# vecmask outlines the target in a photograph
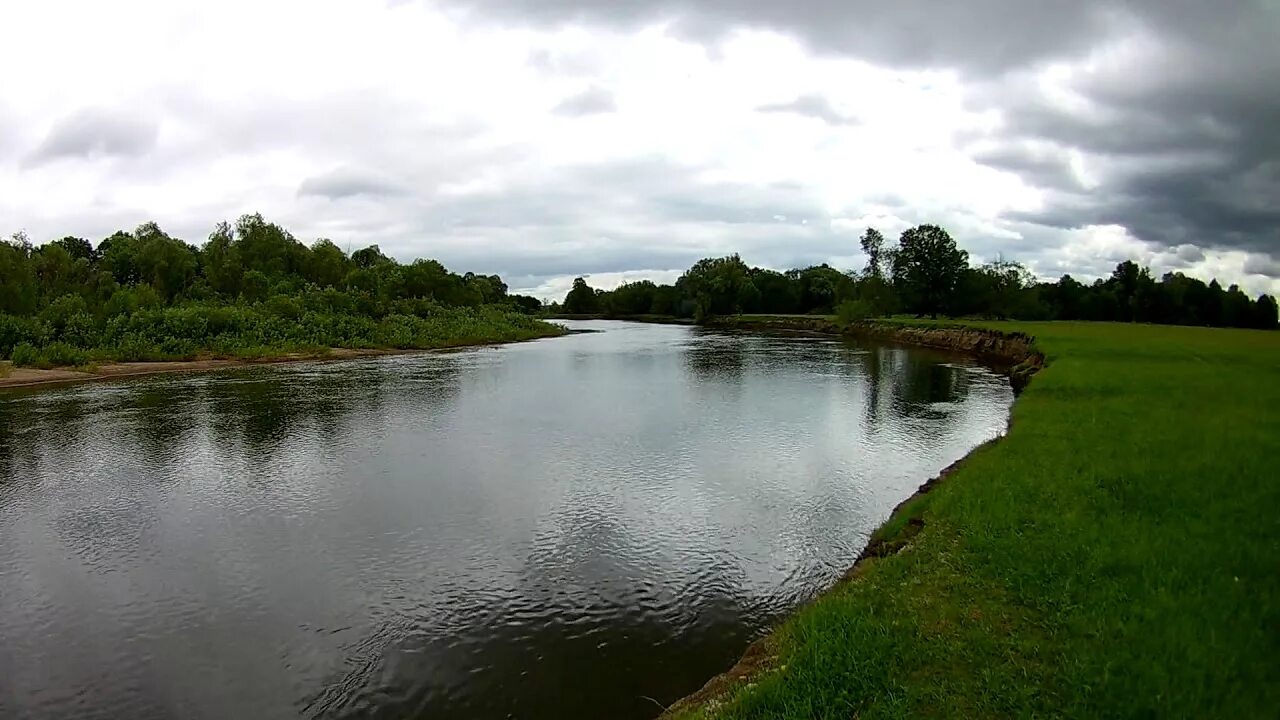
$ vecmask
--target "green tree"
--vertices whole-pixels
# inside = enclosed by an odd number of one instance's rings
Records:
[[[215,229],[202,249],[200,255],[201,270],[213,291],[225,297],[234,298],[240,294],[244,270],[239,255],[239,251],[234,244],[234,231],[228,223],[222,222]]]
[[[903,232],[892,258],[892,272],[895,288],[909,311],[919,314],[929,314],[935,317],[954,306],[956,289],[963,273],[968,266],[968,253],[957,248],[954,241],[943,228],[926,223]]]
[[[778,314],[792,314],[800,311],[800,287],[798,282],[786,274],[771,270],[753,267],[750,272],[752,283],[760,293],[759,312]]]
[[[566,296],[563,305],[564,312],[568,314],[594,314],[600,311],[600,299],[595,290],[588,285],[584,278],[578,277],[573,282],[572,287]]]
[[[867,263],[863,273],[864,277],[873,278],[883,277],[886,258],[885,251],[885,238],[877,229],[868,227],[860,239],[861,248],[867,257]]]
[[[100,265],[121,285],[132,285],[139,281],[139,274],[136,262],[137,241],[133,234],[125,231],[118,231],[99,243]]]
[[[75,258],[61,245],[51,242],[30,254],[31,265],[35,271],[41,297],[46,303],[68,294],[80,293],[88,289],[91,270],[88,260]]]
[[[245,268],[259,271],[274,279],[287,274],[299,275],[305,272],[309,253],[308,249],[288,232],[276,224],[268,222],[259,214],[243,215],[236,223],[236,245]]]
[[[394,261],[383,254],[378,245],[374,245],[355,251],[350,258],[359,269],[369,269],[379,265],[395,263]]]
[[[340,285],[350,271],[355,268],[354,264],[338,246],[328,239],[322,239],[313,244],[310,254],[307,274],[310,281],[322,287],[334,287]]]
[[[1254,315],[1253,326],[1257,328],[1273,330],[1277,328],[1278,321],[1277,308],[1277,303],[1275,299],[1269,295],[1263,294],[1257,300],[1254,307]]]
[[[758,291],[752,283],[749,269],[738,255],[719,258],[702,259],[683,275],[677,283],[694,302],[694,317],[699,321],[715,315],[735,314],[741,311],[743,301],[751,297],[754,291],[758,295]]]
[[[82,259],[92,263],[96,262],[98,258],[97,254],[90,242],[86,239],[72,236],[66,236],[49,244],[59,246],[64,250],[73,258],[78,260]]]
[[[0,313],[19,315],[29,315],[35,311],[38,303],[36,276],[29,257],[30,245],[23,245],[19,239],[14,242],[0,240]]]
[[[166,234],[153,221],[139,226],[134,235],[136,241],[134,259],[139,281],[151,284],[169,303],[186,289],[195,277],[198,264],[197,251],[189,245]]]

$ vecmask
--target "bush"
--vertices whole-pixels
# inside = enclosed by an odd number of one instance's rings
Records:
[[[41,353],[42,358],[48,365],[56,367],[67,366],[79,366],[87,364],[89,358],[85,351],[63,342],[54,342],[44,347]]]
[[[34,346],[43,344],[44,340],[43,326],[33,318],[19,317],[0,313],[0,358],[8,357],[17,345],[24,343]]]
[[[872,309],[867,303],[861,300],[847,300],[839,305],[836,310],[837,319],[842,324],[849,324],[863,321],[872,316]]]
[[[15,346],[10,354],[10,359],[15,366],[22,366],[29,367],[40,365],[41,357],[39,351],[32,345],[26,342],[22,342]]]
[[[53,328],[55,332],[60,331],[67,322],[74,316],[88,314],[87,302],[79,295],[68,294],[56,299],[40,313],[39,318]]]

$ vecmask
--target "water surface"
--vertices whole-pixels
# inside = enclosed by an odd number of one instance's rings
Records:
[[[925,479],[1003,429],[1012,395],[1004,379],[952,357],[827,340],[724,334],[684,327],[597,322],[570,324],[603,332],[461,352],[269,367],[0,394],[0,718],[399,718],[646,718],[728,666],[754,637],[844,571],[877,525]]]

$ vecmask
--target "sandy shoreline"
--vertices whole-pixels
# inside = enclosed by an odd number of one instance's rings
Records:
[[[529,339],[417,349],[374,349],[330,348],[326,354],[293,353],[256,359],[203,359],[175,361],[111,362],[93,365],[90,369],[14,367],[9,361],[0,361],[0,390],[27,388],[188,372],[203,372],[250,366],[305,362],[321,362],[373,357],[444,352],[515,343],[561,336],[554,334]]]
[[[295,353],[259,359],[201,359],[185,361],[123,362],[102,363],[89,369],[13,367],[9,362],[0,362],[0,373],[7,373],[0,377],[0,389],[33,387],[185,372],[201,372],[256,365],[343,360],[357,358],[432,352],[454,348],[395,350],[334,348],[325,354]]]

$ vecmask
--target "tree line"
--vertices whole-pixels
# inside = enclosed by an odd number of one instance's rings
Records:
[[[542,309],[536,298],[511,294],[499,275],[455,274],[435,260],[421,259],[403,265],[373,245],[348,254],[324,238],[308,246],[279,226],[254,213],[242,217],[234,224],[220,223],[200,248],[170,236],[153,222],[115,233],[95,245],[81,237],[65,237],[36,247],[22,233],[0,243],[0,356],[27,365],[74,365],[96,360],[143,360],[185,358],[203,354],[252,356],[287,350],[350,347],[416,348],[515,339],[546,333],[548,326],[531,317]]]
[[[1252,300],[1236,284],[1224,289],[1215,279],[1208,283],[1181,273],[1167,273],[1157,280],[1148,268],[1131,261],[1120,262],[1110,276],[1085,284],[1065,274],[1055,282],[1040,282],[1021,264],[1003,259],[975,266],[943,228],[927,224],[905,230],[892,246],[877,229],[869,228],[859,239],[868,264],[862,270],[843,272],[825,264],[783,272],[747,265],[738,255],[700,260],[671,285],[645,281],[626,283],[609,292],[591,287],[584,278],[577,278],[562,303],[550,307],[551,312],[615,316],[660,315],[700,319],[712,316],[742,313],[791,314],[839,314],[845,321],[898,314],[1031,320],[1090,320],[1273,329],[1277,327],[1277,302],[1266,293]]]

